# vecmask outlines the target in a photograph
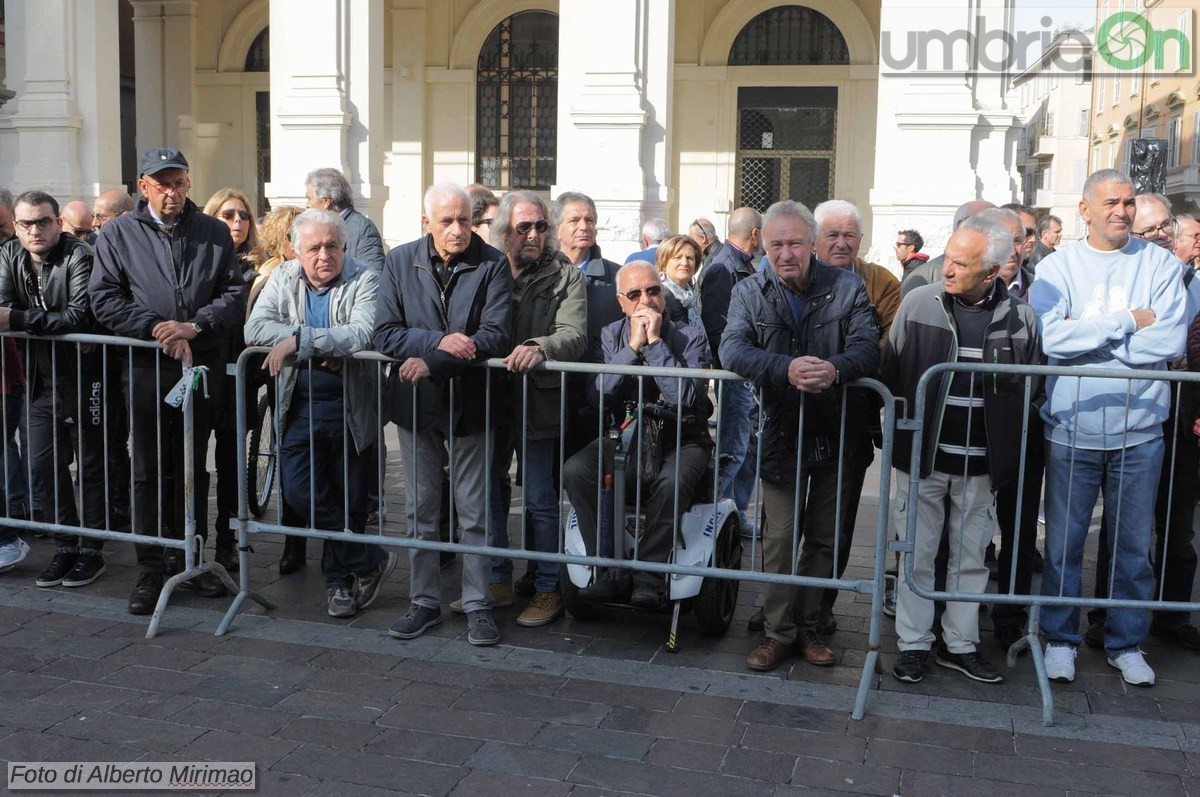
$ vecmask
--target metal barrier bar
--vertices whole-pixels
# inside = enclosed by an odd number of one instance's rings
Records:
[[[1159,590],[1156,599],[1112,598],[1120,540],[1121,492],[1114,498],[1116,517],[1107,519],[1113,554],[1110,563],[1108,598],[1066,595],[1065,580],[1059,584],[1058,594],[1018,593],[1016,583],[1016,559],[1023,529],[1021,520],[1025,490],[1025,464],[1031,430],[1028,415],[1023,419],[1011,569],[1006,592],[964,591],[959,588],[939,590],[932,584],[919,583],[914,576],[914,553],[918,534],[940,533],[941,529],[919,529],[917,508],[924,440],[924,420],[933,381],[958,374],[1023,377],[1026,409],[1031,405],[1031,380],[1041,376],[1076,378],[1074,404],[1079,405],[1084,377],[1125,381],[1124,417],[1129,418],[1134,382],[1175,382],[1175,402],[1167,423],[1172,423],[1171,466],[1165,473],[1173,474],[1179,424],[1174,409],[1178,407],[1183,383],[1200,383],[1200,373],[1177,371],[1148,371],[1093,367],[1005,365],[945,362],[933,366],[922,375],[916,387],[916,401],[911,420],[901,422],[899,427],[914,434],[909,473],[909,510],[903,539],[892,544],[891,549],[904,555],[904,576],[914,595],[927,600],[1029,606],[1026,634],[1008,651],[1008,666],[1014,667],[1018,653],[1029,648],[1042,698],[1044,724],[1053,724],[1053,702],[1039,638],[1040,615],[1044,607],[1090,608],[1188,612],[1200,610],[1200,601],[1171,601],[1163,599],[1166,555],[1158,563]],[[1079,426],[1072,428],[1066,498],[1068,507],[1072,505]],[[1167,525],[1162,549],[1166,551],[1170,533],[1173,484],[1167,486]],[[1066,570],[1068,553],[1065,536],[1062,552],[1045,550],[1046,559],[1057,555],[1059,572]],[[1129,445],[1129,429],[1126,423],[1121,437],[1120,466],[1123,474]],[[1150,546],[1156,544],[1151,530]]]

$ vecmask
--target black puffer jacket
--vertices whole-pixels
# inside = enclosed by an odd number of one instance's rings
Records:
[[[0,306],[11,308],[10,325],[14,331],[24,331],[34,335],[55,335],[95,332],[95,321],[88,303],[88,285],[93,266],[93,252],[90,246],[74,235],[63,233],[55,246],[38,266],[16,238],[0,247]],[[31,342],[27,351],[30,360],[27,364],[35,392],[49,389],[52,383],[53,366],[52,341]],[[67,355],[77,350],[74,344],[59,344],[56,388],[63,394],[73,394],[77,371],[76,358]],[[101,357],[85,357],[80,361],[85,371],[100,370]],[[24,344],[17,347],[25,352]]]
[[[451,333],[463,333],[474,341],[478,360],[507,356],[512,350],[512,276],[507,258],[501,252],[486,244],[474,233],[465,254],[455,260],[455,269],[444,289],[433,271],[430,235],[394,248],[388,253],[380,283],[372,345],[376,351],[400,361],[413,357],[423,358],[432,374],[415,387],[399,382],[397,368],[390,369],[391,420],[406,430],[418,429],[435,429],[457,437],[484,432],[487,386],[485,369],[451,356],[437,348],[443,337]],[[491,395],[493,418],[500,418],[506,391],[493,389]],[[451,384],[455,390],[451,407]]]
[[[810,262],[810,280],[800,321],[796,322],[780,281],[770,269],[742,280],[734,289],[720,349],[722,365],[761,386],[763,419],[761,475],[769,483],[795,480],[801,399],[804,395],[804,462],[811,464],[830,463],[837,455],[842,389],[831,389],[818,394],[802,394],[788,383],[788,366],[797,357],[808,355],[832,362],[837,370],[840,384],[875,375],[880,360],[879,327],[862,279],[854,273],[824,264],[813,257]]]
[[[154,220],[143,197],[134,211],[108,222],[98,240],[90,285],[91,307],[100,324],[117,335],[146,340],[152,339],[151,330],[161,321],[197,322],[205,330],[190,343],[195,360],[214,363],[226,352],[228,334],[244,325],[247,288],[228,227],[220,219],[205,215],[188,199],[169,236]]]

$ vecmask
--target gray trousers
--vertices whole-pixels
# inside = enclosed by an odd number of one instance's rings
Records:
[[[406,534],[428,541],[439,541],[443,470],[448,453],[452,452],[450,484],[452,488],[454,510],[458,523],[453,529],[452,540],[468,545],[485,545],[487,536],[485,519],[488,457],[493,432],[449,438],[432,431],[409,431],[399,428],[401,458],[405,476]],[[438,608],[441,602],[440,556],[437,550],[410,549],[411,582],[410,595],[412,603],[427,608]],[[490,558],[478,555],[463,555],[461,596],[464,610],[468,612],[489,608],[488,589]]]

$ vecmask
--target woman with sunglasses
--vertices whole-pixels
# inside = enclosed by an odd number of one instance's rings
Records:
[[[217,485],[215,530],[216,534],[214,560],[231,572],[238,572],[239,562],[230,519],[237,516],[239,459],[236,435],[236,381],[224,375],[210,373],[208,378],[213,387],[213,424],[216,441],[214,455]],[[228,227],[239,258],[245,282],[252,285],[258,275],[257,267],[262,259],[262,252],[258,242],[257,229],[248,197],[234,188],[224,188],[212,195],[204,206],[203,213],[219,218]],[[234,362],[245,347],[240,326],[228,337],[222,363]]]
[[[700,292],[695,284],[695,277],[702,259],[701,248],[687,235],[675,235],[665,240],[657,247],[656,266],[663,277],[663,286],[666,290],[666,314],[673,323],[686,323],[700,330],[704,329],[701,314]]]

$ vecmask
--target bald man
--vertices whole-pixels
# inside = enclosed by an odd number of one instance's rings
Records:
[[[922,266],[915,268],[904,276],[901,286],[901,294],[902,298],[915,288],[928,284],[942,281],[944,254],[930,260]],[[957,209],[952,221],[952,232],[957,230],[965,220],[973,216],[982,210],[995,207],[993,203],[979,199],[966,202]]]
[[[1193,267],[1200,266],[1200,221],[1189,215],[1182,214],[1177,217],[1177,226],[1174,253],[1184,264]]]
[[[95,232],[98,233],[106,223],[119,216],[132,210],[135,205],[133,198],[122,188],[116,188],[104,192],[97,196],[93,206],[93,224]]]
[[[60,220],[63,232],[72,234],[90,244],[94,243],[93,222],[93,213],[86,203],[77,200],[69,202],[62,207],[60,214]]]

